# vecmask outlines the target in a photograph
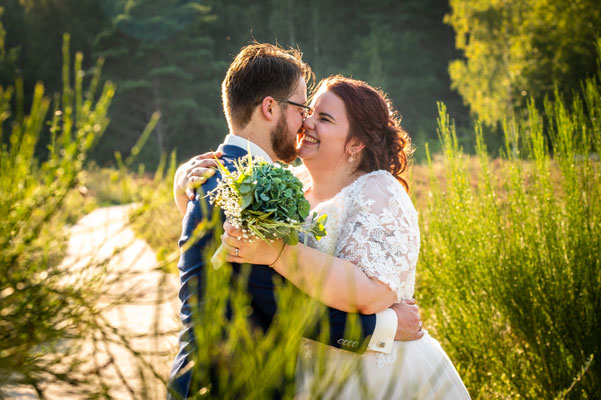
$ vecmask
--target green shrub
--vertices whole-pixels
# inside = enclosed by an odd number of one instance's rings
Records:
[[[544,117],[530,104],[528,121],[521,124],[513,121],[505,123],[506,146],[501,162],[492,162],[486,152],[480,128],[476,127],[477,154],[480,166],[475,184],[467,167],[469,160],[458,146],[455,132],[444,107],[440,106],[439,131],[443,146],[444,180],[437,179],[434,165],[430,163],[431,180],[421,215],[422,246],[418,268],[419,283],[418,298],[426,313],[429,326],[453,360],[474,398],[595,398],[601,391],[601,212],[601,165],[598,158],[601,147],[601,72],[584,83],[584,101],[578,98],[567,108],[559,94],[546,102]],[[493,163],[497,172],[492,174]]]
[[[79,271],[81,279],[65,279],[76,272],[58,268],[65,252],[67,236],[65,225],[73,222],[84,212],[95,205],[92,201],[84,201],[80,193],[82,169],[88,152],[98,140],[108,124],[107,111],[115,90],[112,84],[106,82],[100,94],[96,92],[99,79],[100,63],[89,81],[89,90],[83,91],[84,73],[81,69],[82,56],[78,53],[75,58],[74,77],[74,89],[70,84],[69,40],[67,35],[64,42],[63,93],[53,104],[44,94],[42,84],[35,87],[31,109],[28,115],[24,115],[20,102],[23,97],[21,85],[18,81],[16,87],[0,88],[0,137],[3,128],[10,126],[8,141],[3,140],[0,155],[0,398],[5,385],[29,385],[42,397],[45,384],[59,381],[77,388],[90,380],[77,369],[81,362],[77,357],[78,348],[76,344],[66,346],[64,340],[82,338],[97,326],[94,301],[100,292],[102,280],[102,267],[95,271]],[[52,111],[50,131],[51,138],[46,161],[37,160],[34,152],[50,107]],[[12,96],[16,89],[15,109],[11,108]]]
[[[136,177],[122,170],[120,176],[127,176],[128,187],[127,191],[136,195],[139,205],[130,216],[130,221],[136,234],[147,242],[157,254],[157,258],[161,263],[163,269],[172,273],[177,273],[177,261],[179,257],[178,241],[181,234],[181,217],[173,199],[173,182],[176,166],[175,152],[170,157],[169,167],[166,168],[166,157],[163,156],[153,178],[144,177],[140,174]]]

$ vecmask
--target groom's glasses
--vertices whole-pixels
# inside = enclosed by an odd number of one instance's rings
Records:
[[[313,109],[309,106],[291,101],[282,99],[274,98],[274,100],[285,103],[293,105],[298,107],[301,108],[301,114],[303,121],[308,117],[312,115],[313,111]]]

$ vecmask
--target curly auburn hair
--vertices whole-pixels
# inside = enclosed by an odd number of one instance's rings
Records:
[[[360,160],[355,170],[369,172],[379,170],[387,170],[409,191],[408,182],[401,176],[406,169],[412,150],[411,141],[407,133],[400,125],[401,118],[393,108],[386,95],[381,91],[372,87],[364,82],[339,75],[334,75],[322,80],[318,86],[318,92],[325,89],[335,94],[344,102],[350,125],[347,143],[354,138],[365,145],[360,155]]]

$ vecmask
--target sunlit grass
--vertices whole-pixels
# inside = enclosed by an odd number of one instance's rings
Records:
[[[442,343],[474,398],[594,398],[601,390],[601,184],[601,85],[598,77],[584,82],[582,99],[566,106],[559,95],[538,111],[531,105],[527,121],[508,121],[505,126],[506,146],[501,157],[490,157],[477,127],[475,156],[469,156],[458,146],[452,122],[444,107],[440,106],[439,129],[443,152],[434,156],[428,165],[413,165],[410,182],[419,217],[422,236],[416,293],[428,331]],[[35,144],[51,103],[38,85],[29,115],[12,114],[12,88],[0,91],[0,118],[15,118],[7,145],[2,148],[0,264],[0,389],[7,384],[28,384],[42,395],[44,382],[64,382],[83,395],[110,397],[98,370],[82,378],[76,347],[60,346],[64,339],[77,339],[108,327],[98,323],[94,301],[101,294],[101,273],[67,287],[60,283],[66,273],[56,268],[64,255],[66,244],[65,226],[97,206],[134,202],[140,205],[130,219],[135,229],[157,252],[163,268],[176,273],[181,218],[171,196],[176,157],[164,158],[152,178],[142,169],[135,173],[129,171],[133,158],[120,161],[120,170],[101,169],[90,164],[84,171],[85,156],[107,125],[106,112],[114,89],[109,83],[101,95],[85,93],[80,72],[72,89],[67,68],[64,93],[53,114],[51,147],[47,161],[34,157]],[[206,383],[199,398],[263,398],[278,394],[290,399],[295,393],[296,366],[302,334],[312,330],[317,321],[324,323],[324,308],[283,281],[276,283],[280,311],[268,332],[257,331],[248,325],[250,306],[244,274],[232,280],[229,266],[216,270],[207,268],[203,299],[193,300],[197,346],[193,358],[199,378]],[[328,378],[322,369],[321,386],[334,390],[348,379],[360,379],[361,371],[353,365],[347,373]],[[218,217],[205,221],[198,233],[221,228]],[[68,355],[73,361],[60,371],[56,369]],[[136,146],[141,145],[152,128],[152,120]],[[217,241],[206,249],[207,261],[216,249]],[[231,319],[225,318],[227,302],[231,305]],[[76,72],[82,60],[77,56]]]
[[[484,146],[480,129],[476,129],[476,155],[470,157],[458,146],[452,122],[441,105],[439,127],[443,153],[435,155],[429,164],[413,166],[411,171],[412,193],[419,213],[422,238],[416,296],[420,303],[427,328],[441,342],[455,364],[474,398],[592,398],[600,390],[601,324],[601,210],[601,166],[598,155],[601,131],[599,120],[601,91],[598,80],[589,80],[584,87],[587,94],[587,114],[578,100],[568,107],[559,97],[548,102],[543,115],[531,106],[529,120],[505,124],[506,146],[502,157],[491,158]],[[264,338],[251,336],[244,346],[234,340],[226,352],[240,363],[251,352],[260,351]],[[296,358],[295,352],[278,348],[276,342],[269,342],[283,359]],[[229,332],[243,322],[232,324],[224,320],[221,330]],[[202,320],[219,317],[206,310]],[[160,206],[176,210],[170,200]],[[172,212],[173,224],[181,218]],[[207,334],[199,327],[199,338]],[[213,357],[205,353],[206,363]]]

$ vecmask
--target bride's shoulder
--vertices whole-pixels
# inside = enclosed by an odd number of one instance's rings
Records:
[[[409,210],[413,209],[413,204],[404,186],[388,171],[378,170],[363,175],[356,180],[352,189],[347,194],[353,204],[379,205],[386,207],[393,205],[396,207],[401,207]]]
[[[401,192],[405,192],[405,190],[401,183],[389,172],[384,170],[377,170],[363,175],[357,179],[355,183],[357,187],[374,195],[393,195]]]

